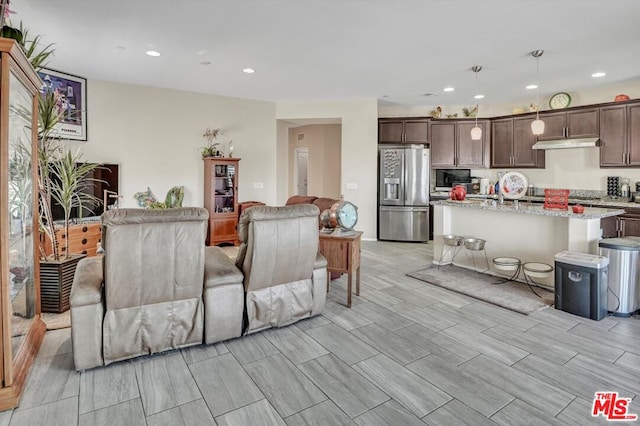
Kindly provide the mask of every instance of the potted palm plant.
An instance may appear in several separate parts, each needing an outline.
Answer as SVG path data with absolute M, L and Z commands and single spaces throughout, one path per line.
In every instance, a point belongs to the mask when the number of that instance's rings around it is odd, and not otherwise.
M 82 156 L 79 150 L 73 151 L 58 138 L 55 127 L 62 117 L 62 110 L 59 106 L 59 95 L 55 92 L 48 92 L 39 98 L 38 158 L 38 189 L 40 204 L 40 222 L 41 228 L 46 237 L 41 240 L 40 280 L 42 311 L 47 312 L 62 312 L 69 309 L 69 297 L 76 265 L 85 254 L 71 254 L 68 249 L 69 241 L 68 237 L 71 213 L 74 208 L 81 209 L 85 206 L 92 205 L 100 201 L 86 190 L 95 182 L 89 175 L 97 168 L 97 164 L 81 162 Z M 60 224 L 54 223 L 51 207 L 52 200 L 56 202 L 63 210 L 63 219 Z M 59 236 L 65 241 L 60 251 Z
M 68 238 L 64 238 L 63 250 L 59 249 L 58 235 L 68 236 L 71 211 L 100 201 L 85 191 L 93 182 L 88 176 L 98 165 L 81 162 L 81 155 L 79 151 L 74 152 L 65 145 L 57 133 L 56 127 L 63 117 L 61 94 L 56 91 L 48 91 L 39 98 L 38 111 L 39 115 L 38 130 L 38 173 L 37 188 L 39 199 L 39 220 L 41 233 L 40 256 L 40 285 L 42 312 L 62 312 L 69 309 L 69 297 L 76 265 L 85 254 L 70 254 L 68 248 Z M 0 33 L 4 37 L 14 38 L 23 49 L 33 68 L 37 71 L 46 65 L 46 61 L 54 54 L 53 43 L 42 47 L 42 39 L 39 35 L 31 38 L 27 29 L 20 24 L 18 30 L 4 24 Z M 52 200 L 60 205 L 64 214 L 61 224 L 54 223 L 51 207 Z M 15 188 L 14 194 L 20 195 L 19 188 Z M 14 162 L 17 167 L 20 163 Z

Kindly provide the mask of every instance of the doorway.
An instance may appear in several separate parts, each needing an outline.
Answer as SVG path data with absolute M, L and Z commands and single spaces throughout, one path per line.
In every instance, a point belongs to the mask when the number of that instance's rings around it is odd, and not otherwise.
M 308 148 L 295 148 L 294 167 L 294 187 L 297 195 L 302 196 L 307 196 L 308 184 L 308 154 L 309 156 Z

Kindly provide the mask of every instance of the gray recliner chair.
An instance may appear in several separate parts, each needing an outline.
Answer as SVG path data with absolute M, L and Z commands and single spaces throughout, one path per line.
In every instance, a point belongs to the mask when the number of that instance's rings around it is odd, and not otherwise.
M 240 336 L 242 331 L 243 296 L 242 275 L 218 247 L 205 247 L 208 217 L 207 210 L 200 208 L 178 208 L 162 210 L 120 209 L 107 212 L 102 216 L 104 257 L 85 258 L 78 264 L 70 297 L 74 362 L 78 371 L 137 356 L 199 344 L 205 340 L 212 342 Z M 203 308 L 208 301 L 206 313 Z
M 240 219 L 239 228 L 240 249 L 236 262 L 244 277 L 245 302 L 247 321 L 245 333 L 250 333 L 271 327 L 280 327 L 314 315 L 320 314 L 324 308 L 326 296 L 326 260 L 318 251 L 319 238 L 318 227 L 318 218 L 319 210 L 315 205 L 301 204 L 282 207 L 252 207 L 247 209 Z

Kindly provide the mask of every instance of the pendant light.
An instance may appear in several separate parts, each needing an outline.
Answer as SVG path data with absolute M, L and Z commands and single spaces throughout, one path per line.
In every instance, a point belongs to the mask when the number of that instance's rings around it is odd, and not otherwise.
M 482 129 L 478 125 L 478 114 L 479 110 L 478 105 L 479 104 L 477 94 L 477 84 L 478 74 L 482 69 L 482 67 L 477 65 L 472 67 L 472 71 L 475 73 L 475 80 L 474 99 L 476 100 L 476 104 L 475 108 L 476 112 L 475 118 L 476 118 L 475 122 L 475 126 L 471 130 L 471 140 L 481 140 L 482 136 Z
M 539 135 L 544 134 L 545 124 L 539 117 L 539 111 L 540 107 L 539 100 L 539 59 L 545 51 L 542 50 L 535 50 L 531 52 L 532 56 L 536 58 L 536 86 L 536 120 L 531 123 L 531 127 L 533 135 Z

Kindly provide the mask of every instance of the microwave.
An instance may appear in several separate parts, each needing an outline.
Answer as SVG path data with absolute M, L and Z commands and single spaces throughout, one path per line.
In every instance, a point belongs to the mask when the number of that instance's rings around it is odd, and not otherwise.
M 436 190 L 443 190 L 445 191 L 450 189 L 457 184 L 465 184 L 471 182 L 471 169 L 435 169 L 436 177 Z

